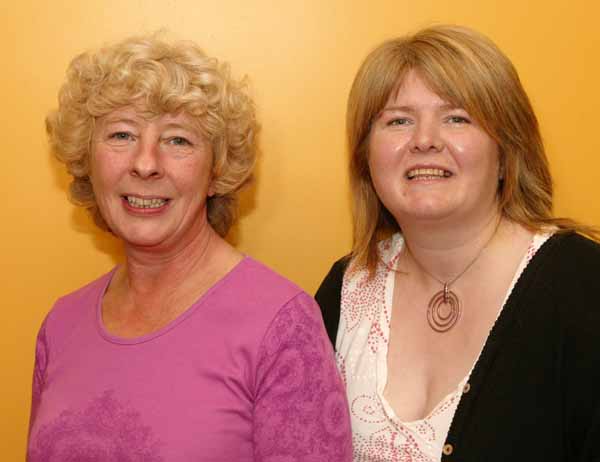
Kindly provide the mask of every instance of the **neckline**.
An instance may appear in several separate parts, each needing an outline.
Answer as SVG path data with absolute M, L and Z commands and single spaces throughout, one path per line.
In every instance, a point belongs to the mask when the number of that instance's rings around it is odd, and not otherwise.
M 206 302 L 212 295 L 216 291 L 239 272 L 246 265 L 253 260 L 245 254 L 242 259 L 228 272 L 205 292 L 184 311 L 171 321 L 164 326 L 152 332 L 138 337 L 127 338 L 111 334 L 105 327 L 102 317 L 102 302 L 105 294 L 119 266 L 115 266 L 107 275 L 96 300 L 95 313 L 95 323 L 98 331 L 102 338 L 111 343 L 122 345 L 134 345 L 148 342 L 164 335 L 176 327 L 197 312 Z
M 488 342 L 492 335 L 520 279 L 527 269 L 530 263 L 547 241 L 553 237 L 553 231 L 534 233 L 529 244 L 516 269 L 508 289 L 501 304 L 495 319 L 479 352 L 469 371 L 431 410 L 428 414 L 419 419 L 407 421 L 400 419 L 391 405 L 385 397 L 384 393 L 388 378 L 388 370 L 387 361 L 390 333 L 390 324 L 386 323 L 387 327 L 385 347 L 379 350 L 376 362 L 377 366 L 376 379 L 376 391 L 385 413 L 396 424 L 408 427 L 417 426 L 433 419 L 440 408 L 452 404 L 454 400 L 460 400 L 465 385 L 469 380 L 481 358 Z M 385 248 L 387 255 L 382 259 L 387 271 L 386 280 L 385 304 L 389 307 L 390 322 L 393 315 L 392 299 L 395 286 L 394 272 L 397 268 L 397 261 L 404 245 L 404 238 L 397 232 L 390 240 L 390 246 Z

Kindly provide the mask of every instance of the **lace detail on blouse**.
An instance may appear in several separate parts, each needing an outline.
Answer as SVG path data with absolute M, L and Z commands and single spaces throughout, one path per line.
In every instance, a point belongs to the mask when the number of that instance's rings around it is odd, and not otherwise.
M 401 422 L 383 395 L 387 377 L 387 347 L 389 339 L 395 267 L 403 246 L 403 238 L 399 233 L 381 243 L 379 247 L 381 258 L 373 278 L 369 279 L 367 269 L 352 269 L 345 274 L 342 286 L 341 311 L 336 347 L 336 360 L 347 389 L 353 432 L 353 461 L 358 462 L 437 462 L 441 460 L 442 448 L 465 385 L 469 379 L 470 373 L 423 419 L 411 422 Z M 519 277 L 538 249 L 550 237 L 551 233 L 535 235 L 516 272 L 501 307 L 503 307 Z

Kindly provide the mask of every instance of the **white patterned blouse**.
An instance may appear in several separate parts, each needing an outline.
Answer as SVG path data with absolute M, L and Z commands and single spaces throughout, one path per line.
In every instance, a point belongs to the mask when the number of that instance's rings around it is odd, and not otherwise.
M 437 462 L 441 460 L 444 443 L 461 396 L 468 383 L 470 373 L 423 419 L 410 422 L 402 422 L 384 397 L 387 375 L 387 355 L 394 285 L 394 270 L 403 245 L 403 239 L 399 233 L 380 243 L 381 260 L 372 279 L 368 279 L 366 269 L 346 272 L 342 286 L 341 303 L 341 313 L 336 345 L 338 367 L 346 384 L 353 431 L 354 462 Z M 515 274 L 504 300 L 502 307 L 519 277 L 535 253 L 552 234 L 536 234 L 533 239 Z

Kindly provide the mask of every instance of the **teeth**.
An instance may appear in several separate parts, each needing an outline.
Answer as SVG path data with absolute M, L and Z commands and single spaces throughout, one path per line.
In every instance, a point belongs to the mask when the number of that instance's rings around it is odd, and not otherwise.
M 145 199 L 131 196 L 127 196 L 127 200 L 130 206 L 138 208 L 158 208 L 166 204 L 167 200 L 158 198 Z
M 407 172 L 407 179 L 413 179 L 418 176 L 421 179 L 429 179 L 444 178 L 452 176 L 450 172 L 442 169 L 432 168 L 417 168 L 419 169 L 414 169 Z

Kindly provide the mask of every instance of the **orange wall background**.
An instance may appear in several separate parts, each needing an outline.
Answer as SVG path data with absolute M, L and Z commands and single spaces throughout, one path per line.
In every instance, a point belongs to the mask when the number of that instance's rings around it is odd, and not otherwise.
M 0 429 L 0 459 L 8 461 L 24 460 L 35 335 L 43 318 L 55 299 L 104 273 L 120 259 L 119 244 L 93 227 L 85 213 L 67 202 L 65 193 L 68 177 L 49 154 L 43 123 L 46 112 L 56 106 L 56 95 L 69 60 L 79 52 L 133 34 L 165 29 L 168 37 L 195 40 L 210 54 L 229 61 L 236 76 L 248 73 L 263 127 L 257 185 L 243 197 L 244 213 L 232 237 L 241 250 L 261 260 L 313 293 L 332 261 L 349 250 L 351 234 L 343 132 L 345 103 L 351 80 L 365 54 L 380 41 L 437 22 L 458 23 L 476 28 L 494 39 L 516 64 L 540 119 L 556 183 L 556 213 L 600 226 L 599 182 L 600 178 L 600 81 L 598 3 L 590 1 L 506 0 L 495 2 L 421 0 L 417 2 L 330 0 L 275 1 L 195 0 L 124 0 L 43 2 L 24 0 L 0 4 L 0 53 L 2 66 L 0 144 L 2 155 L 0 194 L 3 200 L 0 276 L 2 287 L 0 351 L 2 367 Z

